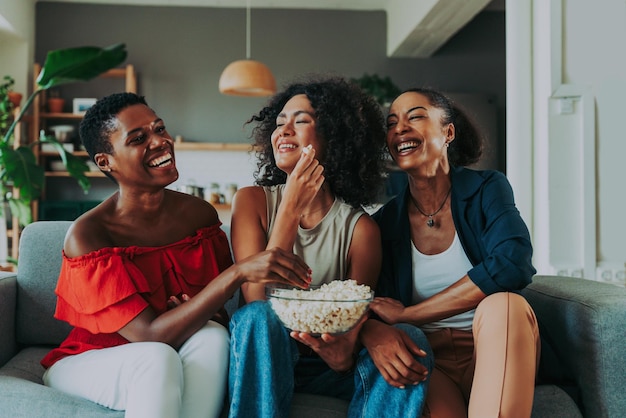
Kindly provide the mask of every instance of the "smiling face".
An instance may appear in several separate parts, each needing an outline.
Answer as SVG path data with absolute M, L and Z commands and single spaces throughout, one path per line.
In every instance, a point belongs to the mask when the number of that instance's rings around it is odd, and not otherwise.
M 425 175 L 432 175 L 442 168 L 447 172 L 449 166 L 447 152 L 447 144 L 454 140 L 455 131 L 453 123 L 442 124 L 445 115 L 443 110 L 432 105 L 427 97 L 419 93 L 413 92 L 406 92 L 401 95 L 392 103 L 387 120 L 387 145 L 391 155 L 401 169 L 405 171 L 418 171 Z
M 303 94 L 299 94 L 292 97 L 285 105 L 276 118 L 276 127 L 271 136 L 272 147 L 277 167 L 288 174 L 292 171 L 299 159 L 303 148 L 310 145 L 315 149 L 317 158 L 320 159 L 323 152 L 323 142 L 318 136 L 316 129 L 316 120 L 315 113 L 307 96 Z
M 115 121 L 116 125 L 109 138 L 113 152 L 111 154 L 105 153 L 99 153 L 94 156 L 97 165 L 105 172 L 110 172 L 120 185 L 134 184 L 164 187 L 177 180 L 178 176 L 174 158 L 173 141 L 166 129 L 163 121 L 147 105 L 137 104 L 128 107 L 119 112 Z

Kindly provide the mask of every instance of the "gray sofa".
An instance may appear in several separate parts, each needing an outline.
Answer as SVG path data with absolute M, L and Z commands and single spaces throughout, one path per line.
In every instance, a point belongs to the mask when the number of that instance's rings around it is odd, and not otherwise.
M 621 418 L 626 417 L 626 399 L 623 388 L 623 378 L 626 374 L 626 350 L 623 343 L 626 332 L 626 289 L 587 280 L 561 277 L 537 276 L 524 293 L 538 315 L 542 337 L 542 357 L 532 416 L 534 418 L 610 417 Z M 38 362 L 51 347 L 60 343 L 69 330 L 69 326 L 52 318 L 55 302 L 54 289 L 60 266 L 60 255 L 63 239 L 70 222 L 35 222 L 24 229 L 20 245 L 19 268 L 17 274 L 5 273 L 0 279 L 0 417 L 56 418 L 81 417 L 123 417 L 123 412 L 113 411 L 82 399 L 76 398 L 41 385 L 43 369 Z M 347 403 L 335 399 L 310 395 L 295 395 L 291 417 L 306 418 L 344 417 L 346 413 Z M 228 305 L 229 310 L 236 309 L 236 303 L 233 299 Z

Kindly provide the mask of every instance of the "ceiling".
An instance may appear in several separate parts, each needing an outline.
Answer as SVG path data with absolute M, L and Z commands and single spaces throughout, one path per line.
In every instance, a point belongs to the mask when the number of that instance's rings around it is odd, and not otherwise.
M 36 0 L 41 1 L 58 1 L 72 3 L 86 3 L 157 6 L 179 6 L 238 8 L 246 7 L 249 3 L 251 8 L 312 9 L 347 10 L 384 10 L 387 14 L 387 56 L 392 57 L 403 57 L 426 58 L 430 56 L 446 43 L 449 39 L 483 10 L 504 11 L 504 0 L 340 0 L 176 0 Z

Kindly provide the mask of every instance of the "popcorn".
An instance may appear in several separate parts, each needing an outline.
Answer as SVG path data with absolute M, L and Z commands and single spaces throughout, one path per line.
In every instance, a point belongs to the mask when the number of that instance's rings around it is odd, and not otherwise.
M 365 313 L 373 297 L 373 293 L 369 286 L 357 284 L 355 280 L 336 280 L 312 290 L 268 288 L 268 298 L 272 307 L 284 325 L 291 330 L 313 334 L 320 334 L 325 333 L 334 334 L 347 332 L 354 326 Z
M 302 151 L 304 154 L 308 154 L 311 150 L 312 149 L 312 145 L 310 144 L 308 145 L 302 149 Z

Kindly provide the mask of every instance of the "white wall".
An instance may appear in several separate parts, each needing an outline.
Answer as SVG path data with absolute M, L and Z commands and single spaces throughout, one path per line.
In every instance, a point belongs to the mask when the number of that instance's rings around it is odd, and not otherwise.
M 590 2 L 583 0 L 566 0 L 563 6 L 564 21 L 563 30 L 564 37 L 563 76 L 565 82 L 588 87 L 595 98 L 596 105 L 597 187 L 597 233 L 598 237 L 597 258 L 601 266 L 623 270 L 626 259 L 626 220 L 623 213 L 626 207 L 625 178 L 623 171 L 626 142 L 624 135 L 626 84 L 626 2 L 622 0 L 603 0 L 599 2 Z
M 626 149 L 626 141 L 622 138 L 624 113 L 623 99 L 626 95 L 626 2 L 622 0 L 604 0 L 597 2 L 582 0 L 534 0 L 528 3 L 509 0 L 507 6 L 507 63 L 507 148 L 507 169 L 525 217 L 531 228 L 535 250 L 535 264 L 541 274 L 564 273 L 609 281 L 624 285 L 626 275 L 626 222 L 624 218 L 624 175 L 620 172 Z M 508 25 L 515 18 L 525 19 L 528 25 Z M 560 111 L 560 105 L 572 103 L 571 113 Z M 531 127 L 520 134 L 511 128 L 515 126 Z
M 35 19 L 34 0 L 0 0 L 0 78 L 10 74 L 16 81 L 14 90 L 22 93 L 25 99 L 29 92 L 30 80 L 29 76 L 34 48 L 34 27 Z
M 239 188 L 252 185 L 254 181 L 253 174 L 256 169 L 256 158 L 254 154 L 244 151 L 198 151 L 176 150 L 176 162 L 179 173 L 179 179 L 170 187 L 183 190 L 185 185 L 195 185 L 204 188 L 207 196 L 212 183 L 217 183 L 223 193 L 226 185 L 233 183 Z

